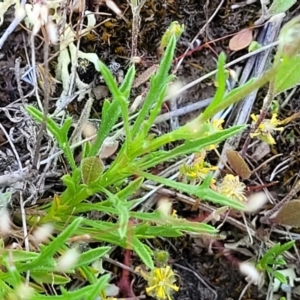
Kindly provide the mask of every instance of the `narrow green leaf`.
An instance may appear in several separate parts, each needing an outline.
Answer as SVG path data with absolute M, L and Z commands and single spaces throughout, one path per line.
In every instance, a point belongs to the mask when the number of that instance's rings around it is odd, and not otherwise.
M 172 227 L 172 225 L 156 226 L 150 226 L 148 225 L 146 230 L 141 230 L 141 232 L 140 233 L 138 229 L 135 233 L 136 237 L 137 237 L 140 239 L 151 239 L 159 237 L 179 237 L 183 236 L 183 232 L 182 232 L 178 229 Z
M 159 151 L 148 154 L 141 158 L 137 163 L 137 168 L 144 170 L 159 164 L 166 161 L 176 158 L 179 156 L 188 154 L 198 152 L 205 147 L 212 145 L 217 145 L 221 142 L 232 136 L 245 129 L 247 127 L 244 125 L 235 126 L 218 132 L 213 133 L 206 137 L 195 139 L 188 140 L 183 144 L 177 147 L 170 151 Z
M 84 218 L 78 217 L 67 227 L 52 241 L 46 246 L 42 247 L 41 250 L 40 256 L 34 261 L 25 266 L 25 270 L 29 270 L 32 268 L 39 268 L 39 267 L 44 265 L 45 261 L 49 261 L 57 252 L 67 240 L 69 238 L 75 233 L 83 219 Z
M 132 243 L 133 249 L 138 255 L 142 261 L 146 266 L 146 267 L 150 269 L 150 270 L 154 268 L 154 263 L 151 256 L 153 256 L 153 253 L 151 249 L 145 244 L 140 241 L 137 237 L 133 236 L 133 240 Z
M 144 138 L 148 133 L 150 129 L 153 125 L 155 121 L 155 120 L 159 114 L 160 113 L 163 102 L 166 95 L 167 85 L 166 85 L 157 93 L 157 97 L 156 102 L 153 108 L 150 112 L 150 114 L 148 120 L 145 121 L 143 125 L 143 129 L 140 131 L 142 134 L 143 135 L 138 135 L 137 139 Z
M 143 234 L 138 236 L 140 238 L 161 237 L 169 237 L 182 236 L 184 232 L 187 232 L 197 234 L 215 235 L 218 231 L 214 227 L 204 223 L 194 222 L 190 222 L 184 219 L 177 219 L 169 217 L 170 218 L 165 218 L 166 224 L 160 225 L 164 220 L 160 221 L 160 219 L 152 220 L 153 223 L 159 223 L 155 226 L 148 226 L 147 230 Z M 140 234 L 137 227 L 136 235 Z
M 92 249 L 83 253 L 82 252 L 79 258 L 79 259 L 75 265 L 74 268 L 75 269 L 82 266 L 87 266 L 96 260 L 97 260 L 107 254 L 111 248 L 112 247 L 97 247 L 99 248 Z
M 176 46 L 176 42 L 177 42 L 175 34 L 173 34 L 168 45 L 164 54 L 158 70 L 154 79 L 156 81 L 159 83 L 164 83 L 167 77 L 173 61 Z
M 67 139 L 67 134 L 72 122 L 71 118 L 66 119 L 65 123 L 64 124 L 61 129 L 50 117 L 47 117 L 46 123 L 46 127 L 55 138 L 58 142 L 59 146 L 63 151 L 73 171 L 76 169 L 76 166 L 74 158 Z M 43 119 L 43 113 L 36 109 L 35 107 L 31 106 L 26 106 L 26 109 L 29 114 L 39 122 L 41 123 Z
M 113 100 L 113 102 L 109 104 L 108 100 L 104 105 L 102 111 L 102 121 L 98 130 L 96 138 L 92 146 L 90 151 L 89 156 L 96 156 L 101 148 L 102 144 L 105 139 L 109 134 L 112 128 L 115 124 L 119 117 L 120 117 L 121 111 L 119 104 L 117 101 Z
M 113 76 L 108 68 L 104 63 L 100 62 L 100 71 L 114 99 L 122 95 L 119 91 L 117 84 Z
M 244 205 L 240 202 L 236 200 L 226 197 L 210 189 L 205 187 L 205 183 L 211 180 L 210 176 L 207 177 L 203 184 L 199 186 L 195 186 L 179 182 L 174 181 L 166 178 L 164 178 L 144 172 L 138 172 L 138 174 L 146 178 L 173 188 L 197 197 L 204 200 L 208 200 L 214 203 L 230 207 L 235 209 L 242 210 L 244 209 Z
M 135 73 L 135 68 L 133 64 L 128 70 L 122 83 L 119 89 L 119 91 L 123 94 L 126 99 L 129 97 L 131 90 L 132 85 L 134 81 Z
M 13 284 L 14 287 L 16 288 L 21 285 L 22 281 L 21 272 L 15 268 L 15 267 L 11 265 L 13 262 L 6 261 L 6 266 L 7 272 L 9 275 L 10 279 Z
M 268 13 L 273 16 L 274 15 L 282 13 L 284 13 L 290 8 L 298 1 L 296 0 L 273 0 L 271 5 L 269 9 L 268 8 Z
M 69 130 L 71 127 L 73 121 L 71 117 L 70 117 L 66 119 L 63 124 L 60 130 L 62 138 L 63 138 L 63 142 L 67 142 L 67 139 Z
M 176 37 L 173 35 L 168 45 L 163 57 L 156 75 L 153 76 L 150 81 L 150 88 L 143 105 L 136 120 L 132 129 L 132 136 L 134 139 L 137 133 L 138 133 L 152 106 L 157 100 L 157 93 L 161 91 L 167 83 L 166 80 L 167 79 L 169 70 L 171 66 L 174 55 L 176 43 Z
M 285 243 L 282 245 L 280 245 L 279 250 L 276 251 L 277 256 L 278 255 L 282 254 L 286 251 L 290 249 L 294 246 L 295 242 L 296 241 L 290 241 L 286 243 Z
M 209 111 L 201 114 L 199 118 L 203 122 L 205 122 L 209 120 L 215 115 L 219 112 L 225 109 L 231 105 L 239 101 L 253 91 L 259 88 L 259 87 L 267 82 L 267 77 L 262 77 L 260 78 L 253 78 L 249 79 L 246 83 L 230 91 L 229 93 L 225 94 L 221 102 L 215 107 Z M 272 72 L 268 74 L 268 77 L 271 77 L 271 73 L 273 77 L 275 74 Z
M 37 253 L 33 252 L 29 252 L 21 250 L 11 249 L 4 249 L 6 250 L 2 250 L 1 255 L 3 257 L 10 255 L 12 255 L 14 263 L 16 264 L 20 262 L 27 262 L 35 259 L 40 255 Z
M 30 272 L 30 276 L 31 276 L 33 280 L 39 284 L 45 284 L 62 285 L 67 284 L 69 281 L 70 283 L 70 278 L 56 274 L 52 272 L 48 273 L 50 272 L 40 271 L 35 270 Z
M 118 211 L 118 226 L 119 224 L 118 231 L 121 239 L 122 239 L 126 237 L 128 232 L 129 217 L 129 213 L 128 209 L 124 206 L 122 205 L 121 200 L 118 205 L 116 207 Z
M 100 280 L 97 281 L 92 287 L 93 287 L 89 293 L 85 295 L 84 299 L 89 300 L 93 300 L 98 299 L 98 298 L 100 294 L 106 287 L 108 284 L 108 280 L 109 282 L 110 275 L 103 275 L 105 276 L 101 276 Z
M 5 297 L 6 297 L 8 293 L 12 293 L 14 291 L 13 288 L 10 287 L 7 283 L 2 280 L 0 280 L 0 299 L 5 299 Z
M 134 193 L 138 191 L 143 182 L 144 179 L 141 177 L 140 177 L 136 179 L 135 180 L 130 182 L 126 187 L 119 192 L 117 193 L 117 197 L 122 200 L 127 200 L 127 198 L 133 195 L 134 195 Z
M 56 139 L 59 143 L 62 143 L 63 142 L 63 138 L 60 127 L 49 117 L 47 117 L 47 119 L 46 124 L 47 128 Z M 34 119 L 40 123 L 42 123 L 43 119 L 43 113 L 34 107 L 30 105 L 29 105 L 25 107 L 26 110 Z
M 286 265 L 286 262 L 283 258 L 279 257 L 276 259 L 276 264 L 278 265 L 282 265 L 282 266 Z
M 222 102 L 226 89 L 226 75 L 224 66 L 226 61 L 226 56 L 224 52 L 223 52 L 219 55 L 217 67 L 218 69 L 216 77 L 217 85 L 217 89 L 212 101 L 209 105 L 204 111 L 203 113 L 204 115 L 209 114 L 213 111 L 218 104 Z
M 125 203 L 118 198 L 118 196 L 112 193 L 108 190 L 104 188 L 100 188 L 109 198 L 109 199 L 113 204 L 116 210 L 118 217 L 118 231 L 121 239 L 122 239 L 127 235 L 127 231 L 129 220 L 129 211 Z
M 91 150 L 91 143 L 89 142 L 87 142 L 83 144 L 82 149 L 82 159 L 86 158 L 90 152 Z
M 81 299 L 88 300 L 96 300 L 101 291 L 105 289 L 105 288 L 109 282 L 110 278 L 110 275 L 102 275 L 96 283 L 73 291 L 67 291 L 61 287 L 62 293 L 62 295 L 39 295 L 35 294 L 31 296 L 30 300 L 83 300 Z
M 274 271 L 273 274 L 276 279 L 277 279 L 282 283 L 287 284 L 287 280 L 285 276 L 281 273 L 279 272 L 281 271 Z

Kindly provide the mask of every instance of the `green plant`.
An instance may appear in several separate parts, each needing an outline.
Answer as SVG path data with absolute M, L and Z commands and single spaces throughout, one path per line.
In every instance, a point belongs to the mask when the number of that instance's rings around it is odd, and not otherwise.
M 54 198 L 52 204 L 42 208 L 48 213 L 38 223 L 55 222 L 56 229 L 60 230 L 67 220 L 76 218 L 77 214 L 95 210 L 118 216 L 117 225 L 112 222 L 102 222 L 85 219 L 80 233 L 90 233 L 95 234 L 95 230 L 106 232 L 94 238 L 122 246 L 134 249 L 149 268 L 154 267 L 151 257 L 152 251 L 139 240 L 156 236 L 179 236 L 184 231 L 213 234 L 217 232 L 214 228 L 206 224 L 195 224 L 182 219 L 173 218 L 163 219 L 158 212 L 146 213 L 132 212 L 131 208 L 139 199 L 127 201 L 128 197 L 133 195 L 139 188 L 144 178 L 153 179 L 203 199 L 209 200 L 238 209 L 244 209 L 242 204 L 219 194 L 209 188 L 209 178 L 199 187 L 160 178 L 145 171 L 166 161 L 201 149 L 210 145 L 215 145 L 246 127 L 240 126 L 220 131 L 216 130 L 211 123 L 207 121 L 197 125 L 192 122 L 174 131 L 155 138 L 149 134 L 150 129 L 159 112 L 165 96 L 167 86 L 174 77 L 167 74 L 172 62 L 176 41 L 173 35 L 164 56 L 156 75 L 151 78 L 151 86 L 139 115 L 133 124 L 129 123 L 128 100 L 135 73 L 133 65 L 128 71 L 123 83 L 118 87 L 107 67 L 101 63 L 100 70 L 112 94 L 112 101 L 105 100 L 102 111 L 102 121 L 93 145 L 88 143 L 83 145 L 81 166 L 76 165 L 68 139 L 68 131 L 72 123 L 71 118 L 67 118 L 60 128 L 51 118 L 47 118 L 47 128 L 55 138 L 63 151 L 73 173 L 65 175 L 62 179 L 67 188 L 59 197 Z M 120 117 L 124 120 L 125 140 L 114 162 L 106 169 L 97 155 L 103 143 Z M 97 193 L 103 193 L 108 199 L 99 203 L 85 203 L 84 201 Z M 184 140 L 182 144 L 171 151 L 164 151 L 159 149 L 167 143 Z M 42 122 L 42 113 L 32 106 L 28 106 L 27 111 L 38 121 Z M 220 72 L 225 85 L 225 72 L 222 68 L 226 57 L 222 55 L 220 59 Z M 129 225 L 132 218 L 136 219 L 137 223 L 133 228 Z M 139 176 L 136 180 L 131 180 L 132 176 Z M 33 217 L 30 222 L 35 222 Z
M 165 99 L 168 85 L 175 78 L 169 74 L 174 54 L 176 42 L 176 33 L 171 36 L 157 72 L 150 80 L 150 88 L 137 118 L 132 123 L 129 119 L 129 98 L 135 75 L 134 65 L 129 68 L 122 84 L 118 86 L 108 68 L 101 62 L 99 68 L 113 98 L 104 101 L 101 115 L 102 119 L 95 140 L 91 143 L 84 143 L 81 150 L 82 159 L 80 165 L 75 162 L 74 155 L 69 139 L 69 131 L 72 124 L 72 118 L 68 117 L 61 126 L 48 116 L 46 126 L 62 150 L 67 163 L 70 167 L 70 173 L 63 176 L 62 180 L 66 187 L 65 191 L 59 196 L 55 196 L 51 202 L 39 208 L 43 216 L 29 216 L 27 222 L 32 225 L 51 223 L 57 232 L 64 232 L 67 223 L 77 224 L 78 217 L 96 211 L 109 216 L 109 220 L 92 220 L 88 218 L 80 218 L 80 226 L 76 227 L 76 235 L 87 235 L 95 241 L 102 242 L 133 250 L 150 270 L 154 270 L 153 251 L 143 240 L 159 237 L 178 237 L 186 233 L 207 234 L 214 235 L 218 231 L 208 224 L 191 222 L 172 215 L 165 215 L 158 211 L 148 212 L 133 211 L 133 207 L 140 203 L 141 199 L 132 199 L 141 186 L 144 179 L 149 179 L 205 200 L 243 211 L 244 206 L 241 202 L 218 193 L 210 188 L 212 176 L 208 174 L 200 186 L 194 186 L 164 178 L 151 174 L 151 168 L 182 156 L 196 152 L 221 142 L 245 129 L 245 125 L 222 129 L 216 128 L 211 120 L 216 113 L 240 100 L 249 93 L 273 79 L 278 70 L 295 55 L 296 50 L 292 50 L 279 61 L 275 62 L 273 67 L 260 78 L 255 78 L 226 94 L 226 72 L 224 68 L 226 57 L 221 53 L 218 60 L 218 70 L 216 78 L 218 83 L 217 91 L 210 105 L 194 120 L 174 131 L 158 136 L 153 136 L 150 131 Z M 124 121 L 125 139 L 113 162 L 108 167 L 98 156 L 105 141 L 113 131 L 113 127 L 120 118 Z M 32 106 L 27 106 L 27 111 L 38 123 L 43 121 L 43 113 Z M 161 150 L 166 145 L 175 142 L 179 145 L 171 150 Z M 104 201 L 85 201 L 100 193 Z M 60 240 L 62 249 L 66 240 Z M 54 299 L 69 299 L 58 296 Z
M 109 281 L 110 275 L 104 275 L 97 279 L 94 270 L 88 266 L 91 262 L 99 259 L 109 251 L 111 247 L 100 247 L 89 250 L 81 254 L 78 260 L 67 270 L 62 273 L 58 272 L 58 263 L 57 256 L 68 250 L 68 248 L 65 244 L 69 238 L 75 234 L 83 220 L 82 218 L 78 217 L 56 237 L 52 237 L 48 245 L 41 245 L 39 253 L 26 251 L 15 249 L 9 249 L 5 248 L 1 239 L 0 250 L 0 299 L 29 299 L 33 300 L 52 299 L 87 299 L 94 300 L 105 287 Z M 90 285 L 72 292 L 67 291 L 61 287 L 62 296 L 52 296 L 40 295 L 39 293 L 43 291 L 43 284 L 62 285 L 66 284 L 71 281 L 69 275 L 76 269 L 81 269 L 85 275 Z M 25 278 L 26 272 L 30 275 L 33 280 L 29 285 L 25 284 Z
M 295 243 L 295 241 L 291 241 L 282 245 L 279 243 L 276 244 L 265 253 L 261 259 L 257 262 L 256 266 L 259 271 L 264 271 L 275 277 L 277 279 L 282 283 L 287 283 L 286 277 L 279 272 L 275 270 L 279 267 L 281 267 L 286 266 L 286 262 L 282 256 L 283 255 L 285 251 L 289 250 Z

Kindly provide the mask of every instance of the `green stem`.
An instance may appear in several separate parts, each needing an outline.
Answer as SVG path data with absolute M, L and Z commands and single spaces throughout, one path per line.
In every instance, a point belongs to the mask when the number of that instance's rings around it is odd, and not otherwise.
M 274 78 L 280 66 L 280 63 L 277 63 L 274 67 L 267 71 L 264 75 L 257 79 L 252 81 L 253 82 L 249 82 L 243 86 L 230 93 L 226 96 L 225 96 L 224 100 L 213 109 L 207 113 L 204 111 L 198 118 L 201 124 L 209 120 L 215 115 L 219 112 L 225 109 L 231 105 L 239 101 L 255 90 L 258 89 L 269 81 L 273 78 Z

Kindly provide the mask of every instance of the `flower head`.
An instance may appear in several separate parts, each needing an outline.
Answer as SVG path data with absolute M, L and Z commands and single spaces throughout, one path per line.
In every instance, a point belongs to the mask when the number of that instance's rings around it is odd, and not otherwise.
M 223 125 L 224 121 L 223 119 L 215 119 L 211 122 L 216 131 L 219 131 L 223 129 L 222 123 Z
M 221 194 L 228 197 L 242 202 L 246 202 L 247 200 L 246 196 L 245 195 L 245 191 L 246 187 L 245 184 L 239 181 L 239 177 L 229 174 L 224 177 L 222 182 L 217 186 L 217 191 Z
M 215 119 L 210 122 L 211 127 L 209 133 L 206 135 L 211 134 L 222 130 L 223 128 L 222 123 L 223 125 L 224 121 L 223 119 Z M 204 150 L 209 151 L 213 150 L 217 148 L 217 145 L 215 144 L 211 144 L 213 145 L 206 146 L 204 149 Z
M 167 266 L 163 268 L 155 268 L 147 275 L 145 279 L 148 281 L 148 286 L 146 289 L 147 294 L 159 300 L 171 300 L 171 296 L 170 295 L 175 291 L 177 292 L 180 288 L 173 283 L 176 281 L 174 273 L 171 269 L 170 266 Z
M 154 259 L 156 263 L 156 265 L 161 266 L 159 267 L 165 266 L 167 262 L 169 259 L 169 253 L 166 251 L 162 250 L 158 250 L 154 252 Z
M 197 157 L 191 165 L 188 165 L 184 164 L 180 169 L 181 174 L 185 176 L 189 181 L 196 180 L 200 183 L 205 180 L 205 179 L 210 172 L 213 171 L 217 170 L 217 166 L 212 166 L 207 162 L 205 160 L 205 153 Z
M 264 119 L 259 125 L 255 132 L 250 134 L 251 138 L 256 137 L 269 144 L 272 145 L 276 143 L 272 135 L 276 131 L 283 131 L 285 127 L 276 127 L 281 124 L 283 123 L 277 119 L 277 115 L 275 112 L 270 119 Z M 252 114 L 251 116 L 252 120 L 256 123 L 260 115 L 256 115 Z

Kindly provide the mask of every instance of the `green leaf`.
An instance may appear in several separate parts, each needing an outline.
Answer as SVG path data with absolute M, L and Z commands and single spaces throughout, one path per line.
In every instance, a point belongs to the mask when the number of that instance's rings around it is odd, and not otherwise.
M 11 265 L 13 263 L 7 261 L 6 265 L 7 273 L 9 274 L 10 280 L 10 281 L 14 286 L 16 288 L 21 285 L 22 281 L 22 278 L 19 271 L 15 267 Z
M 110 275 L 102 275 L 97 281 L 97 282 L 91 285 L 72 291 L 67 291 L 63 288 L 61 286 L 62 294 L 63 295 L 38 295 L 36 294 L 31 296 L 30 300 L 83 300 L 81 299 L 90 300 L 95 300 L 99 296 L 100 292 L 104 290 L 106 286 L 107 286 L 110 279 Z
M 282 266 L 286 265 L 286 261 L 282 258 L 280 257 L 276 259 L 276 265 L 282 265 Z
M 273 273 L 274 277 L 280 281 L 282 283 L 287 284 L 287 281 L 285 276 L 281 273 L 279 272 L 281 271 L 274 271 Z
M 127 235 L 129 220 L 129 213 L 128 209 L 124 206 L 123 206 L 121 201 L 119 201 L 119 203 L 116 207 L 118 211 L 118 226 L 119 224 L 118 231 L 121 239 L 125 238 Z
M 70 282 L 70 278 L 56 274 L 52 272 L 51 273 L 44 271 L 39 271 L 35 270 L 30 272 L 30 276 L 31 276 L 33 280 L 39 284 L 44 284 L 63 285 L 67 283 Z
M 295 242 L 296 241 L 290 241 L 286 243 L 285 243 L 282 245 L 280 245 L 279 251 L 276 252 L 277 255 L 283 254 L 286 251 L 290 249 L 294 246 Z
M 295 241 L 290 241 L 282 245 L 279 243 L 276 244 L 267 251 L 263 256 L 258 263 L 258 264 L 262 269 L 266 269 L 267 265 L 271 265 L 271 266 L 282 263 L 281 258 L 278 258 L 278 256 L 283 254 L 286 251 L 290 249 L 294 245 Z
M 152 269 L 154 268 L 154 263 L 152 258 L 153 254 L 152 250 L 145 244 L 140 241 L 137 237 L 133 236 L 132 243 L 133 249 L 138 255 L 142 261 L 147 267 L 147 268 Z
M 91 148 L 91 143 L 89 142 L 87 142 L 83 144 L 82 149 L 82 159 L 88 157 L 89 152 L 90 154 Z
M 129 68 L 123 81 L 119 89 L 119 91 L 126 97 L 124 98 L 128 98 L 130 94 L 132 85 L 134 81 L 135 73 L 135 69 L 134 65 Z
M 146 229 L 143 226 L 140 231 L 140 228 L 136 228 L 136 230 L 135 235 L 140 239 L 151 239 L 159 237 L 178 237 L 183 236 L 183 233 L 178 229 L 173 228 L 172 225 L 157 226 L 153 226 L 145 225 Z
M 71 127 L 73 121 L 71 117 L 70 117 L 66 119 L 63 124 L 60 130 L 60 133 L 62 137 L 64 142 L 67 142 L 67 138 L 69 130 Z
M 63 135 L 62 135 L 60 127 L 49 117 L 47 117 L 46 124 L 47 128 L 60 144 L 64 142 Z M 26 111 L 37 121 L 40 123 L 42 123 L 43 119 L 43 113 L 34 107 L 30 105 L 29 105 L 25 107 Z
M 122 95 L 119 90 L 116 82 L 113 76 L 108 68 L 104 63 L 100 62 L 100 71 L 114 99 L 115 99 L 118 97 L 122 96 Z
M 144 179 L 141 177 L 138 178 L 130 182 L 126 187 L 116 194 L 117 197 L 122 200 L 127 200 L 127 198 L 132 196 L 133 195 L 138 191 L 142 184 Z
M 5 297 L 8 293 L 12 293 L 13 292 L 13 288 L 12 288 L 6 283 L 2 280 L 0 280 L 0 299 L 5 299 Z
M 138 172 L 138 174 L 146 178 L 173 188 L 189 194 L 196 196 L 200 199 L 204 200 L 208 200 L 214 203 L 230 207 L 235 209 L 242 210 L 244 209 L 244 205 L 240 202 L 236 200 L 226 197 L 214 191 L 207 187 L 211 179 L 211 176 L 208 176 L 205 180 L 203 184 L 199 186 L 195 186 L 175 181 L 157 176 L 144 172 Z
M 84 299 L 89 300 L 93 300 L 98 299 L 99 296 L 102 290 L 103 291 L 105 289 L 108 284 L 108 281 L 110 276 L 108 275 L 103 275 L 93 286 L 93 287 L 89 293 L 85 295 Z M 102 278 L 103 276 L 103 280 Z
M 135 138 L 137 133 L 139 132 L 142 124 L 146 118 L 150 110 L 153 105 L 157 100 L 157 96 L 162 90 L 166 84 L 166 78 L 167 80 L 169 70 L 171 66 L 174 55 L 176 43 L 176 39 L 174 35 L 173 35 L 168 45 L 163 57 L 156 75 L 153 76 L 150 81 L 150 88 L 143 105 L 136 120 L 132 129 L 132 137 Z M 146 132 L 143 133 L 146 134 Z
M 12 250 L 5 249 L 1 254 L 2 257 L 12 255 L 14 264 L 18 264 L 20 262 L 26 262 L 31 261 L 37 258 L 39 255 L 38 253 L 32 252 L 23 251 L 14 249 Z
M 70 174 L 65 174 L 67 175 L 63 175 L 62 180 L 64 184 L 67 188 L 68 189 L 69 189 L 71 193 L 75 194 L 77 189 L 76 188 L 76 184 Z
M 168 81 L 165 86 L 161 88 L 160 92 L 157 93 L 157 97 L 156 102 L 154 106 L 150 112 L 149 119 L 144 122 L 142 130 L 141 129 L 139 136 L 137 137 L 137 141 L 139 139 L 143 139 L 148 133 L 150 129 L 153 125 L 155 121 L 155 120 L 160 113 L 162 105 L 166 95 L 167 85 L 170 81 Z
M 270 261 L 274 259 L 274 256 L 276 252 L 280 247 L 280 243 L 278 243 L 276 244 L 265 253 L 258 263 L 259 264 L 263 266 L 261 267 L 263 267 L 268 264 L 270 264 Z
M 218 62 L 218 71 L 216 76 L 217 86 L 217 90 L 209 106 L 204 110 L 203 115 L 210 114 L 215 108 L 223 99 L 226 89 L 226 75 L 224 66 L 226 61 L 226 56 L 224 52 L 223 52 L 219 55 Z
M 212 145 L 216 145 L 230 137 L 238 133 L 247 127 L 244 125 L 235 126 L 218 132 L 213 133 L 208 136 L 194 139 L 186 140 L 185 143 L 169 151 L 161 151 L 153 152 L 141 158 L 137 164 L 137 168 L 144 170 L 159 164 L 166 161 L 179 157 L 179 156 L 197 152 L 206 147 Z
M 160 218 L 155 220 L 154 218 L 151 222 L 159 224 L 155 226 L 148 226 L 147 230 L 139 232 L 139 227 L 137 227 L 135 232 L 136 236 L 142 239 L 144 238 L 167 237 L 177 237 L 181 236 L 186 232 L 197 234 L 215 235 L 218 231 L 214 227 L 204 223 L 194 222 L 190 222 L 184 219 L 178 219 L 171 217 L 166 217 L 163 219 L 160 215 Z M 162 223 L 166 223 L 162 225 Z
M 298 1 L 296 0 L 273 0 L 271 5 L 269 9 L 268 8 L 268 13 L 271 15 L 275 15 L 280 13 L 284 13 L 290 8 Z
M 274 88 L 275 95 L 277 95 L 281 93 L 282 92 L 294 87 L 300 83 L 300 71 L 299 73 L 300 65 L 300 56 L 296 56 L 289 59 L 283 61 L 278 70 L 275 77 Z
M 89 156 L 96 156 L 100 150 L 103 142 L 108 135 L 118 119 L 120 117 L 121 111 L 119 104 L 117 101 L 113 100 L 112 104 L 111 102 L 110 104 L 108 100 L 105 100 L 102 110 L 102 121 L 98 130 L 97 135 L 93 144 L 90 151 Z
M 76 166 L 74 158 L 69 144 L 68 143 L 68 139 L 67 134 L 72 123 L 72 118 L 68 118 L 67 117 L 61 129 L 50 117 L 47 117 L 46 122 L 46 127 L 55 138 L 58 142 L 59 146 L 63 151 L 73 171 L 76 169 Z M 26 109 L 29 114 L 39 122 L 41 123 L 43 120 L 43 113 L 32 106 L 26 106 Z
M 126 203 L 120 200 L 117 195 L 115 195 L 108 190 L 104 188 L 100 189 L 109 197 L 109 199 L 113 204 L 116 210 L 116 214 L 118 215 L 118 226 L 119 224 L 118 231 L 121 239 L 122 239 L 127 235 L 127 231 L 129 222 L 129 211 L 126 205 Z
M 95 156 L 93 157 L 88 157 L 83 159 L 81 163 L 81 171 L 82 177 L 84 184 L 90 185 L 98 181 L 100 178 L 102 174 L 104 169 L 104 165 L 100 158 Z
M 76 263 L 74 267 L 74 269 L 75 269 L 82 266 L 87 266 L 91 263 L 107 254 L 111 248 L 112 247 L 97 247 L 99 248 L 92 249 L 81 254 L 78 261 Z
M 46 264 L 51 264 L 53 257 L 62 247 L 67 240 L 69 238 L 75 233 L 83 219 L 84 218 L 78 217 L 67 227 L 52 241 L 46 246 L 41 247 L 41 252 L 38 258 L 34 261 L 24 266 L 23 271 L 33 269 L 38 270 L 42 267 L 48 265 Z

